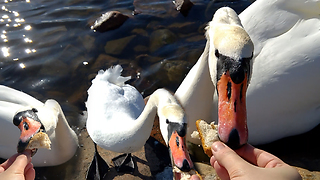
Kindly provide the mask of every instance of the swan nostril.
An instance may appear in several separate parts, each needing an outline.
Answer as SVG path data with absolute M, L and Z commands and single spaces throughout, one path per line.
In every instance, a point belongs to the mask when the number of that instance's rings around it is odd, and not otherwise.
M 240 137 L 238 132 L 237 129 L 232 129 L 232 131 L 230 133 L 229 137 L 228 142 L 225 143 L 229 146 L 229 147 L 233 149 L 237 149 L 241 147 L 240 142 Z
M 183 160 L 183 165 L 180 169 L 180 170 L 185 172 L 189 172 L 191 169 L 190 165 L 186 159 Z
M 230 101 L 231 95 L 231 82 L 228 82 L 227 85 L 227 93 L 228 101 Z

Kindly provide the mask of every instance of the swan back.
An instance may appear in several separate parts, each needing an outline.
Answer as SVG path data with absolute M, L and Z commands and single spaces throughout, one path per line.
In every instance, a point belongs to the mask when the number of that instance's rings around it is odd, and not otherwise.
M 78 139 L 77 134 L 73 131 L 68 122 L 58 102 L 52 99 L 50 99 L 45 102 L 44 106 L 38 107 L 34 107 L 38 110 L 37 114 L 47 133 L 51 141 L 51 150 L 43 149 L 39 149 L 35 155 L 32 160 L 34 164 L 39 164 L 44 163 L 40 166 L 52 166 L 61 164 L 67 161 L 73 157 L 78 147 Z
M 7 87 L 3 85 L 0 85 L 0 100 L 1 102 L 5 102 L 21 106 L 21 108 L 25 106 L 32 106 L 36 107 L 39 106 L 43 106 L 43 103 L 40 101 L 29 95 L 17 90 Z
M 125 85 L 124 83 L 132 78 L 130 76 L 126 77 L 121 76 L 121 74 L 122 70 L 123 70 L 121 66 L 117 65 L 117 66 L 112 67 L 109 69 L 105 71 L 101 70 L 99 71 L 97 76 L 95 78 L 92 83 L 94 83 L 96 81 L 103 82 L 107 81 L 120 87 Z
M 105 119 L 112 119 L 114 115 L 116 117 L 127 116 L 132 119 L 136 119 L 140 115 L 142 111 L 144 106 L 144 102 L 142 97 L 140 93 L 133 87 L 129 85 L 124 84 L 130 77 L 121 77 L 122 68 L 119 64 L 118 66 L 112 67 L 105 71 L 100 70 L 97 75 L 92 81 L 92 85 L 88 90 L 88 99 L 86 103 L 89 112 L 88 119 L 98 119 L 98 117 L 105 117 Z M 101 119 L 102 123 L 104 121 Z
M 88 114 L 87 123 L 86 123 L 88 132 L 93 141 L 103 148 L 117 152 L 126 152 L 135 151 L 142 147 L 145 142 L 140 141 L 139 137 L 134 140 L 135 133 L 132 129 L 136 128 L 138 124 L 136 120 L 140 115 L 145 107 L 143 98 L 139 92 L 133 87 L 123 83 L 131 78 L 129 77 L 121 77 L 122 68 L 119 64 L 118 66 L 112 67 L 105 71 L 101 70 L 98 73 L 95 79 L 93 79 L 91 87 L 88 90 L 88 98 L 86 104 Z M 124 143 L 124 141 L 132 141 L 130 142 Z M 127 146 L 131 144 L 133 145 L 131 147 Z
M 239 16 L 244 27 L 250 36 L 255 46 L 255 50 L 254 57 L 258 56 L 263 51 L 270 56 L 276 55 L 282 51 L 283 47 L 292 48 L 292 46 L 299 46 L 301 52 L 307 52 L 311 49 L 307 45 L 317 46 L 315 40 L 319 38 L 319 29 L 320 21 L 319 23 L 320 1 L 318 0 L 311 1 L 305 0 L 293 0 L 289 2 L 285 0 L 260 0 L 255 2 L 242 12 Z M 268 49 L 279 50 L 275 52 L 271 51 L 267 51 Z M 313 53 L 304 53 L 308 55 Z M 299 53 L 291 53 L 294 55 Z M 288 46 L 283 46 L 285 44 Z
M 315 82 L 320 82 L 320 42 L 320 33 L 319 29 L 320 25 L 320 0 L 293 0 L 289 1 L 283 0 L 258 0 L 251 5 L 239 15 L 243 26 L 250 36 L 255 46 L 252 78 L 247 95 L 249 142 L 255 144 L 267 143 L 284 137 L 302 133 L 307 131 L 316 126 L 319 122 L 320 113 L 318 109 L 320 102 L 319 94 L 320 88 L 320 84 Z

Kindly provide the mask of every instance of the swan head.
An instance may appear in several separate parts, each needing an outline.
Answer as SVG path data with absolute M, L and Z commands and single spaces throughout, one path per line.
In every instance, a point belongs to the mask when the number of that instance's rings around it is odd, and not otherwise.
M 31 108 L 24 110 L 23 110 L 16 113 L 13 119 L 13 124 L 17 126 L 19 128 L 21 133 L 17 147 L 17 152 L 21 153 L 26 149 L 32 137 L 36 134 L 40 132 L 45 132 L 45 129 L 43 125 L 38 117 L 36 113 L 38 112 L 37 109 L 29 107 Z M 32 149 L 32 155 L 34 155 L 37 151 L 37 149 Z
M 218 97 L 218 131 L 220 140 L 224 142 L 232 148 L 238 148 L 247 143 L 248 137 L 246 107 L 246 92 L 248 84 L 249 84 L 252 70 L 252 62 L 254 47 L 252 42 L 249 36 L 242 26 L 239 18 L 235 11 L 227 7 L 217 9 L 212 21 L 208 25 L 206 33 L 207 40 L 209 41 L 209 64 L 211 79 L 216 88 Z
M 186 146 L 187 122 L 187 120 L 184 111 L 179 104 L 170 104 L 158 109 L 159 120 L 160 124 L 160 129 L 163 137 L 168 146 L 171 158 L 173 168 L 176 167 L 182 171 L 187 172 L 194 168 L 193 162 L 192 162 L 187 149 Z M 179 175 L 174 175 L 177 176 Z

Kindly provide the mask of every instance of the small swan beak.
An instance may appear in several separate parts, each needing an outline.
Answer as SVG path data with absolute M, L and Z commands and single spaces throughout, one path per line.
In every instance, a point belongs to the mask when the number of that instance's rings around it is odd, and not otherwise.
M 220 140 L 227 144 L 230 148 L 236 149 L 247 143 L 248 137 L 246 105 L 247 77 L 247 73 L 245 73 L 244 79 L 240 82 L 234 83 L 230 76 L 229 71 L 223 73 L 217 83 L 217 88 L 219 100 L 218 103 L 218 117 L 219 121 L 218 126 L 218 132 Z
M 178 135 L 179 134 L 175 131 L 174 131 L 171 136 L 169 140 L 169 147 L 171 154 L 172 166 L 175 166 L 181 170 L 181 171 L 188 172 L 192 169 L 194 168 L 193 162 L 192 162 L 186 147 L 185 138 Z

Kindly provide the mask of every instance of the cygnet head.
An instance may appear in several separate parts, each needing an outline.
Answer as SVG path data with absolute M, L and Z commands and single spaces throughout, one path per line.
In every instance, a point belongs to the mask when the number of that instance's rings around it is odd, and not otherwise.
M 162 135 L 168 146 L 171 158 L 172 166 L 177 168 L 182 171 L 187 172 L 194 168 L 193 162 L 192 162 L 187 149 L 186 144 L 187 122 L 186 116 L 184 111 L 177 101 L 174 101 L 169 104 L 162 107 L 158 109 L 158 113 L 159 117 L 160 127 Z

